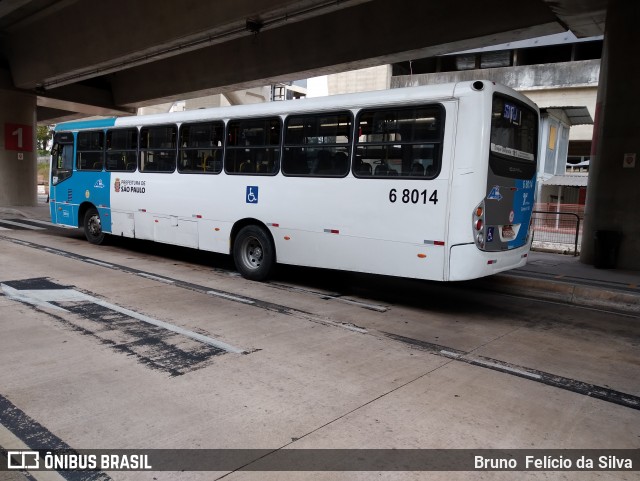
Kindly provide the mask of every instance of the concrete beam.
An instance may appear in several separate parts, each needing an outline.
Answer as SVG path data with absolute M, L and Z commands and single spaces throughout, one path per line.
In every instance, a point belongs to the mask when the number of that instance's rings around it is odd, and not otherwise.
M 556 14 L 560 21 L 578 37 L 588 37 L 602 35 L 604 34 L 606 15 L 609 0 L 544 0 L 552 11 Z
M 480 8 L 474 0 L 458 0 L 456 10 L 464 13 L 451 22 L 451 10 L 433 2 L 375 0 L 370 2 L 259 33 L 250 37 L 244 37 L 115 73 L 111 78 L 116 105 L 141 106 L 184 98 L 187 91 L 195 97 L 328 73 L 441 54 L 474 47 L 480 44 L 496 44 L 534 36 L 562 32 L 562 28 L 546 5 L 536 0 L 516 2 L 501 0 L 486 0 Z M 491 21 L 478 21 L 479 16 Z
M 110 91 L 103 89 L 77 84 L 60 87 L 52 90 L 40 91 L 38 97 L 38 106 L 72 112 L 77 112 L 88 116 L 99 115 L 103 116 L 132 115 L 136 113 L 135 109 L 118 107 L 114 104 L 112 95 Z
M 7 69 L 3 68 L 0 68 L 0 89 L 6 90 L 10 90 L 13 89 L 13 84 L 11 76 L 11 72 Z
M 180 2 L 158 2 L 154 0 L 112 0 L 108 2 L 89 0 L 77 0 L 52 10 L 50 14 L 10 28 L 6 34 L 4 49 L 10 64 L 16 87 L 28 89 L 56 86 L 104 74 L 130 66 L 177 55 L 210 44 L 227 40 L 234 35 L 251 36 L 246 27 L 247 18 L 255 19 L 264 25 L 264 29 L 276 28 L 280 22 L 292 23 L 304 18 L 353 5 L 368 0 L 344 0 L 339 2 L 323 0 L 218 0 L 214 3 L 197 0 L 184 0 Z
M 482 79 L 490 80 L 518 90 L 541 90 L 545 89 L 597 87 L 600 69 L 600 59 L 535 65 L 480 69 L 397 76 L 392 78 L 391 87 L 393 88 L 454 82 Z
M 49 125 L 78 119 L 87 117 L 86 115 L 75 112 L 52 108 L 38 106 L 36 110 L 37 125 Z

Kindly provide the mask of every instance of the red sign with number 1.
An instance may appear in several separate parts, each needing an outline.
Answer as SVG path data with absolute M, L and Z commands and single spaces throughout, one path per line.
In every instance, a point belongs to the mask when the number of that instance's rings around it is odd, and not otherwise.
M 5 135 L 5 150 L 29 152 L 33 151 L 33 126 L 24 124 L 5 123 L 5 127 L 4 131 Z

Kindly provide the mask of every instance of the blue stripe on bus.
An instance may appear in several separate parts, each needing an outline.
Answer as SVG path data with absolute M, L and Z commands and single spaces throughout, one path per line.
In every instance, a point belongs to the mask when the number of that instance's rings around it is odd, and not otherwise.
M 530 180 L 523 180 L 519 179 L 515 181 L 516 191 L 513 198 L 512 210 L 514 214 L 513 224 L 520 224 L 520 229 L 516 238 L 507 243 L 509 249 L 521 247 L 525 242 L 534 205 L 535 180 L 535 176 Z
M 85 129 L 98 128 L 112 127 L 115 125 L 116 117 L 101 119 L 95 120 L 73 121 L 59 124 L 55 126 L 55 131 L 64 131 Z

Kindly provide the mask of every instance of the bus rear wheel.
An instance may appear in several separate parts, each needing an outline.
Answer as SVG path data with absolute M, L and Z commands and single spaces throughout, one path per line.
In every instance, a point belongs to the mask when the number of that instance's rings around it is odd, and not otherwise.
M 237 269 L 244 278 L 257 281 L 264 281 L 269 277 L 275 264 L 275 249 L 272 241 L 268 233 L 261 227 L 254 225 L 244 226 L 238 233 L 233 244 L 233 257 Z
M 103 243 L 106 234 L 103 232 L 99 213 L 96 208 L 91 207 L 86 212 L 84 218 L 84 233 L 86 238 L 90 243 L 98 245 Z

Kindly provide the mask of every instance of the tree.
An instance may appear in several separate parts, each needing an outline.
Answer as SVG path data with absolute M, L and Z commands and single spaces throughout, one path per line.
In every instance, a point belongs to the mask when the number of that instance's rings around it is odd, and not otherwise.
M 53 135 L 53 131 L 50 126 L 44 125 L 40 126 L 37 126 L 37 147 L 39 155 L 47 155 L 49 150 L 48 145 Z

